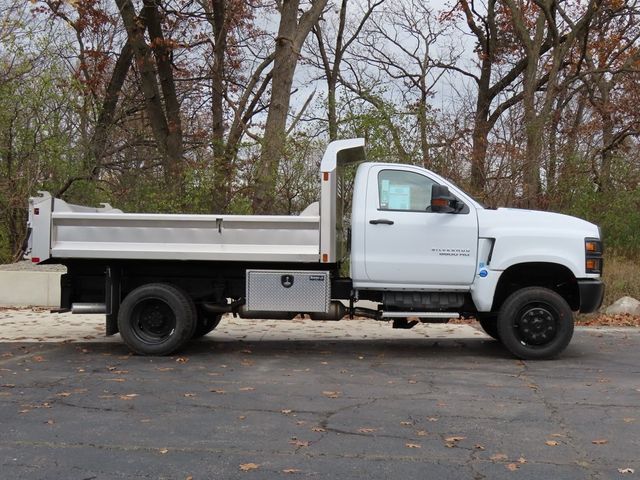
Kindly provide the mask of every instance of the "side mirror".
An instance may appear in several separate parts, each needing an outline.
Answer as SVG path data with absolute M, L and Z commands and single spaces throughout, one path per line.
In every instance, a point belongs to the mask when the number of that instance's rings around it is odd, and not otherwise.
M 446 185 L 432 185 L 430 208 L 432 212 L 439 213 L 456 213 L 460 211 L 464 208 L 464 204 L 451 195 Z

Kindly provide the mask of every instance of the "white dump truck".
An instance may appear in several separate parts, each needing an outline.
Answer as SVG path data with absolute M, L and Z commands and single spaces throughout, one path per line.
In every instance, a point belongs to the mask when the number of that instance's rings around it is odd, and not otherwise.
M 106 314 L 106 335 L 119 333 L 133 352 L 148 355 L 172 354 L 192 339 L 214 330 L 225 312 L 245 318 L 290 319 L 301 313 L 317 320 L 336 320 L 355 315 L 390 321 L 397 328 L 410 328 L 418 322 L 444 322 L 457 317 L 476 317 L 487 333 L 501 342 L 515 356 L 525 359 L 551 358 L 563 351 L 572 338 L 575 312 L 594 312 L 601 304 L 604 291 L 601 275 L 603 266 L 600 228 L 576 217 L 545 212 L 485 207 L 450 182 L 429 170 L 411 165 L 366 162 L 364 139 L 332 141 L 324 154 L 320 169 L 321 199 L 297 216 L 213 215 L 125 213 L 106 204 L 99 208 L 71 205 L 44 192 L 29 200 L 29 237 L 25 252 L 32 262 L 64 264 L 68 270 L 61 280 L 61 311 Z M 356 167 L 350 218 L 344 213 L 345 168 Z M 358 300 L 374 301 L 377 308 L 358 308 Z M 349 276 L 341 275 L 348 261 Z

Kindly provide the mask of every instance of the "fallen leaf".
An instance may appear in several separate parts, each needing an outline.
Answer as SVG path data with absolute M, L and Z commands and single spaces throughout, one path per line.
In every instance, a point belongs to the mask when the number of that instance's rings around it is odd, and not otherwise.
M 185 392 L 184 397 L 191 398 L 196 396 L 196 394 L 192 393 L 186 393 Z
M 607 444 L 608 442 L 608 440 L 606 439 L 598 439 L 596 440 L 592 440 L 592 444 L 599 445 Z
M 54 420 L 50 419 L 51 420 L 47 420 L 45 423 L 49 425 L 53 425 L 55 422 Z
M 401 421 L 400 424 L 406 426 L 412 425 L 412 422 L 408 421 Z
M 323 428 L 318 426 L 316 426 L 311 429 L 311 430 L 315 432 L 325 432 L 327 431 Z
M 238 389 L 240 390 L 238 391 L 253 391 L 256 389 L 253 387 L 243 387 Z
M 298 421 L 296 421 L 296 425 L 297 425 L 301 426 L 306 424 L 306 421 L 300 420 Z
M 417 384 L 417 381 L 415 380 L 408 380 L 408 383 L 411 384 Z
M 524 457 L 520 457 L 519 456 L 518 461 L 520 464 L 524 464 L 528 462 L 527 461 Z
M 372 433 L 378 430 L 374 428 L 359 428 L 357 431 L 357 432 L 362 433 Z
M 511 463 L 507 465 L 506 464 L 506 468 L 511 471 L 516 471 L 519 467 L 519 465 L 515 463 Z
M 246 418 L 246 416 L 245 415 L 241 415 L 237 417 L 239 420 L 245 420 Z
M 189 360 L 188 358 L 184 357 L 178 357 L 176 360 L 177 363 L 179 363 L 183 364 L 188 362 Z
M 416 432 L 416 435 L 419 436 L 427 436 L 428 434 L 429 433 L 425 430 L 420 430 Z
M 436 417 L 427 417 L 427 421 L 432 422 L 437 422 L 438 420 L 438 418 Z
M 506 454 L 502 453 L 498 453 L 491 456 L 490 459 L 494 461 L 500 461 L 507 460 L 508 456 Z
M 622 474 L 632 474 L 636 471 L 632 468 L 618 468 L 618 472 Z
M 258 469 L 260 465 L 255 463 L 247 463 L 245 464 L 240 464 L 239 467 L 241 471 L 249 471 L 253 470 Z
M 407 443 L 404 445 L 408 448 L 411 448 L 416 449 L 421 448 L 421 445 L 412 443 Z
M 223 389 L 211 389 L 210 392 L 220 394 L 224 394 L 227 392 Z
M 622 420 L 626 423 L 631 423 L 635 421 L 636 419 L 632 417 L 627 417 Z
M 284 473 L 289 474 L 293 474 L 301 472 L 301 470 L 300 469 L 290 468 L 289 469 L 285 469 L 281 471 Z
M 566 436 L 564 434 L 556 433 L 550 435 L 552 436 L 550 437 L 563 438 Z
M 309 441 L 303 441 L 296 439 L 292 439 L 292 440 L 288 443 L 297 447 L 308 447 L 310 443 Z
M 291 409 L 283 409 L 282 408 L 281 413 L 286 415 L 287 414 L 293 413 Z
M 140 395 L 136 394 L 124 394 L 126 395 L 121 395 L 118 397 L 122 400 L 131 400 Z
M 466 439 L 466 437 L 462 436 L 453 436 L 445 438 L 446 443 L 447 442 L 456 442 L 461 441 Z
M 475 449 L 480 450 L 485 450 L 485 447 L 481 444 L 475 444 L 474 447 Z
M 15 384 L 2 384 L 1 387 L 8 388 L 15 388 Z
M 327 397 L 330 398 L 337 398 L 340 396 L 341 392 L 337 391 L 323 391 L 322 394 Z
M 44 357 L 39 355 L 35 355 L 37 356 L 32 357 L 32 360 L 39 363 L 45 361 Z
M 556 446 L 560 443 L 554 440 L 549 440 L 545 442 L 546 445 L 551 446 Z
M 175 369 L 172 367 L 157 367 L 156 370 L 163 372 L 171 371 Z
M 163 448 L 159 450 L 159 453 L 164 455 L 165 454 L 169 452 L 169 450 L 165 448 Z

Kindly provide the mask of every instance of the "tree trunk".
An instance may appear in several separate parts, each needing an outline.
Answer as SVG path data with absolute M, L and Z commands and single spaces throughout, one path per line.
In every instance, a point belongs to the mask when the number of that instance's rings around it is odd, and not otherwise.
M 232 181 L 232 164 L 233 158 L 229 158 L 226 154 L 224 134 L 224 94 L 225 54 L 227 43 L 227 29 L 225 25 L 226 9 L 226 0 L 212 0 L 211 4 L 210 21 L 213 31 L 214 42 L 213 53 L 213 61 L 211 69 L 212 130 L 211 135 L 213 155 L 213 182 L 212 203 L 213 213 L 228 213 L 228 207 L 230 199 L 230 189 Z
M 112 126 L 119 97 L 123 85 L 131 65 L 133 54 L 131 44 L 128 40 L 123 47 L 117 60 L 104 96 L 101 108 L 91 141 L 91 149 L 94 165 L 91 175 L 95 176 L 98 172 L 104 155 L 108 138 L 108 130 Z
M 166 182 L 174 188 L 176 184 L 175 179 L 170 174 L 174 169 L 182 154 L 182 144 L 180 123 L 175 116 L 175 105 L 172 105 L 171 125 L 169 125 L 163 109 L 162 100 L 158 86 L 152 53 L 144 38 L 145 26 L 139 17 L 137 17 L 131 0 L 115 0 L 123 20 L 134 55 L 140 76 L 141 88 L 145 98 L 146 109 L 153 134 L 163 161 Z M 179 132 L 180 138 L 175 137 Z
M 320 16 L 328 0 L 314 0 L 309 8 L 298 21 L 299 0 L 283 0 L 280 9 L 281 16 L 275 50 L 274 63 L 272 74 L 272 91 L 270 104 L 265 127 L 264 136 L 260 159 L 256 171 L 252 205 L 254 213 L 261 214 L 273 211 L 274 207 L 276 178 L 280 161 L 284 153 L 286 137 L 286 124 L 291 94 L 291 88 L 300 50 L 313 25 Z
M 180 112 L 180 105 L 178 101 L 171 62 L 172 54 L 172 49 L 167 43 L 162 32 L 161 21 L 157 8 L 159 0 L 144 0 L 143 14 L 153 49 L 159 81 L 163 96 L 167 126 L 166 149 L 168 158 L 169 176 L 174 183 L 177 175 L 182 166 L 183 148 L 183 139 Z

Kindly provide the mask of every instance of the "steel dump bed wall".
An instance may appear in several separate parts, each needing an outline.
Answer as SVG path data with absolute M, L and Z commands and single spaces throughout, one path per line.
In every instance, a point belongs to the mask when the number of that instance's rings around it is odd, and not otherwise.
M 319 262 L 320 216 L 181 215 L 176 214 L 100 213 L 71 212 L 54 210 L 51 215 L 51 257 L 56 258 L 82 258 L 245 261 Z

